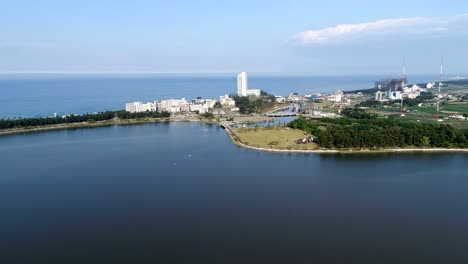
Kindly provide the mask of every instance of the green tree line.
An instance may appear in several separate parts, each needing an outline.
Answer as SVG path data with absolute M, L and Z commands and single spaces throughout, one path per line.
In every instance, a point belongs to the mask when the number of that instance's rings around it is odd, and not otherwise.
M 142 112 L 132 113 L 125 111 L 117 111 L 116 114 L 117 117 L 121 119 L 129 119 L 148 118 L 166 118 L 170 117 L 170 113 L 166 111 L 160 112 L 154 112 L 150 111 Z
M 314 135 L 316 142 L 322 147 L 330 149 L 375 148 L 414 147 L 430 147 L 453 148 L 468 148 L 468 129 L 458 129 L 449 125 L 399 121 L 391 118 L 359 119 L 345 117 L 336 119 L 323 119 L 317 120 L 300 118 L 293 121 L 288 124 L 289 127 L 303 130 Z
M 90 113 L 79 115 L 72 115 L 52 117 L 25 118 L 17 119 L 0 119 L 0 129 L 9 129 L 19 127 L 32 127 L 39 126 L 60 124 L 69 123 L 77 123 L 91 121 L 101 121 L 113 119 L 116 113 L 112 111 L 106 111 L 108 112 Z
M 165 118 L 170 116 L 170 113 L 166 112 L 152 112 L 132 113 L 124 111 L 105 111 L 107 112 L 92 113 L 88 113 L 80 115 L 76 115 L 74 114 L 65 116 L 49 117 L 26 118 L 10 119 L 0 119 L 0 130 L 16 128 L 21 127 L 33 127 L 49 125 L 66 124 L 86 122 L 103 121 L 110 120 L 116 117 L 123 119 L 150 118 Z

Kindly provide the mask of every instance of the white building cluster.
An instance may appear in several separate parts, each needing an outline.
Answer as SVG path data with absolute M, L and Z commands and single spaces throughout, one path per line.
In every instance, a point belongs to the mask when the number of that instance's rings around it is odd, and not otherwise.
M 171 113 L 192 112 L 205 113 L 215 106 L 216 100 L 212 99 L 202 99 L 198 98 L 189 103 L 185 98 L 183 98 L 179 100 L 174 99 L 157 101 L 145 103 L 140 102 L 128 103 L 126 105 L 126 111 L 131 113 L 142 112 L 167 112 Z
M 159 104 L 157 101 L 145 103 L 143 103 L 140 101 L 141 102 L 127 103 L 126 106 L 126 111 L 129 112 L 133 113 L 140 112 L 145 112 L 149 111 L 151 112 L 158 111 Z
M 299 95 L 297 94 L 299 93 L 290 93 L 287 97 L 286 99 L 287 101 L 292 103 L 296 103 L 300 102 L 303 98 Z
M 170 113 L 189 112 L 189 103 L 184 99 L 186 98 L 183 98 L 179 100 L 174 99 L 166 100 L 159 101 L 160 108 L 157 110 L 161 112 L 166 111 Z
M 326 100 L 329 101 L 336 103 L 340 103 L 344 101 L 345 101 L 345 96 L 343 92 L 339 90 L 334 93 L 326 96 Z
M 281 96 L 275 96 L 275 99 L 277 103 L 282 104 L 286 103 L 287 101 L 285 97 Z
M 178 99 L 163 100 L 144 103 L 140 101 L 138 102 L 127 103 L 125 108 L 127 112 L 135 113 L 142 112 L 168 112 L 172 114 L 176 113 L 193 112 L 197 112 L 201 114 L 214 111 L 212 111 L 217 102 L 215 99 L 203 99 L 198 97 L 190 102 L 185 99 L 186 98 Z M 248 89 L 248 78 L 246 72 L 241 72 L 237 78 L 237 92 L 239 96 L 261 96 L 261 90 L 257 89 Z M 236 106 L 235 100 L 226 94 L 227 95 L 220 96 L 219 100 L 220 106 L 226 109 L 227 107 L 230 112 L 235 112 L 240 110 L 234 106 Z M 219 112 L 226 112 L 221 110 Z
M 350 106 L 351 102 L 350 96 L 345 95 L 342 91 L 338 90 L 332 94 L 326 95 L 318 95 L 322 100 L 326 100 L 334 103 L 334 107 L 340 108 Z
M 227 95 L 221 96 L 220 97 L 220 103 L 222 106 L 229 107 L 235 106 L 235 101 L 234 99 L 229 97 L 229 95 L 225 94 Z
M 190 104 L 190 112 L 197 112 L 201 114 L 207 113 L 208 112 L 215 106 L 216 102 L 217 101 L 213 99 L 209 99 L 195 98 Z

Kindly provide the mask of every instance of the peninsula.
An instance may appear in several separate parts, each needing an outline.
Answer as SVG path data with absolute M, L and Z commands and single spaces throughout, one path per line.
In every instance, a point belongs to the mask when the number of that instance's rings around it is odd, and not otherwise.
M 233 128 L 226 124 L 222 124 L 235 144 L 242 147 L 260 151 L 294 153 L 320 153 L 393 152 L 468 152 L 468 129 L 458 129 L 448 125 L 405 122 L 391 118 L 380 118 L 376 115 L 366 113 L 362 110 L 355 110 L 347 109 L 344 117 L 337 119 L 315 119 L 299 118 L 283 126 L 274 126 L 247 128 Z

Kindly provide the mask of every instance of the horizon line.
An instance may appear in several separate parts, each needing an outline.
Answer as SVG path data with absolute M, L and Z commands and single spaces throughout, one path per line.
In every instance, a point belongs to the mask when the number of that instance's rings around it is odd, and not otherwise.
M 98 71 L 94 72 L 66 71 L 10 71 L 0 72 L 0 75 L 212 75 L 235 74 L 243 71 L 223 71 L 215 72 L 217 71 L 209 72 L 150 72 L 152 71 L 144 72 L 126 71 L 106 72 L 102 72 Z M 303 73 L 279 72 L 255 71 L 247 71 L 247 73 L 252 74 L 267 75 L 290 76 L 374 76 L 379 75 L 392 76 L 400 73 L 344 73 L 340 74 L 328 73 L 321 74 L 313 73 L 315 74 Z M 420 76 L 423 75 L 433 75 L 438 76 L 439 73 L 416 73 L 408 75 Z M 446 76 L 454 76 L 459 77 L 462 75 L 468 75 L 468 73 L 456 73 L 452 74 L 446 74 Z

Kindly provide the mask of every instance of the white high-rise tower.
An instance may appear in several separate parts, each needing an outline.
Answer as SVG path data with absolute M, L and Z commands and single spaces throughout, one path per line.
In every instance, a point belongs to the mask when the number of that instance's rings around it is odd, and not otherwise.
M 246 72 L 242 72 L 238 75 L 237 79 L 238 93 L 239 96 L 247 96 L 248 83 L 247 78 L 247 74 Z

